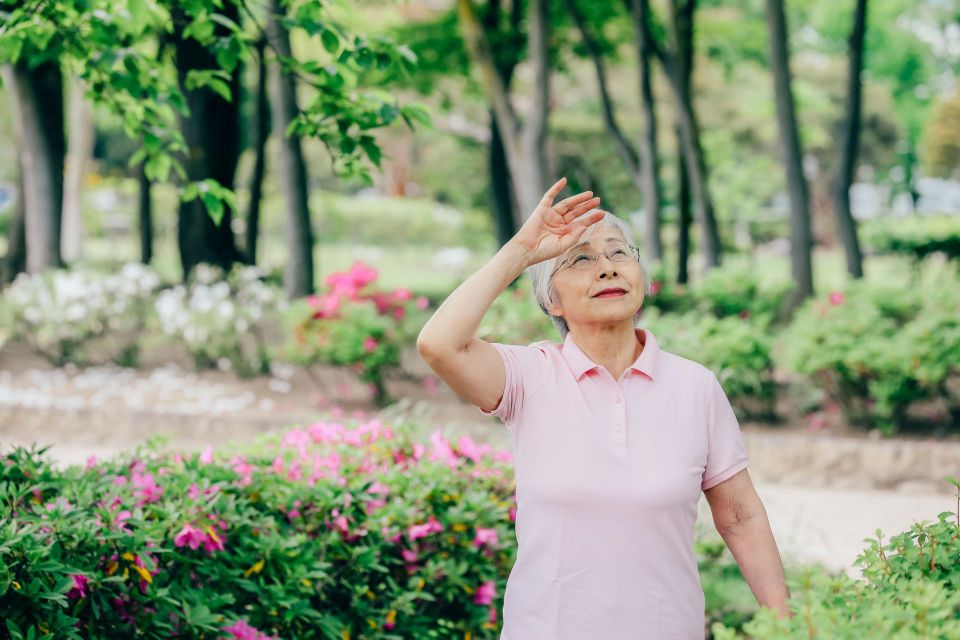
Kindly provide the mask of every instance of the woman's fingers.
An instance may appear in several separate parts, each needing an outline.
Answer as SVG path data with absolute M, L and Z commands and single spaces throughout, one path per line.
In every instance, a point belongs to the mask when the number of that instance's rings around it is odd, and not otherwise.
M 594 197 L 582 202 L 563 214 L 563 218 L 565 222 L 570 222 L 575 220 L 585 213 L 596 207 L 600 202 L 600 197 Z
M 553 208 L 566 217 L 567 213 L 575 206 L 594 195 L 592 191 L 586 191 L 565 199 L 560 202 L 553 205 Z
M 603 219 L 606 212 L 602 211 L 598 211 L 591 214 L 582 216 L 576 219 L 572 222 L 566 225 L 567 232 L 577 236 L 584 230 L 591 225 Z
M 548 208 L 553 206 L 553 201 L 566 184 L 566 178 L 564 176 L 549 188 L 541 200 L 540 205 Z

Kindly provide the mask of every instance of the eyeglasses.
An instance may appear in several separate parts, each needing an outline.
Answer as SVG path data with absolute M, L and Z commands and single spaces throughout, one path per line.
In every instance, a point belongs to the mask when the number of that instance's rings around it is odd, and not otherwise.
M 616 263 L 621 263 L 628 262 L 632 260 L 639 260 L 639 250 L 635 246 L 622 243 L 618 243 L 612 245 L 604 251 L 594 252 L 581 251 L 564 260 L 551 275 L 552 276 L 560 270 L 568 267 L 575 270 L 584 271 L 591 269 L 597 263 L 600 254 L 606 255 L 609 260 Z

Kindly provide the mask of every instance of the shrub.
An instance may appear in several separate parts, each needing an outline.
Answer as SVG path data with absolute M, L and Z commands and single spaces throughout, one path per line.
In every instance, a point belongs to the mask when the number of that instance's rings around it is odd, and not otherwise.
M 536 301 L 529 278 L 524 275 L 517 280 L 515 286 L 502 292 L 491 305 L 481 322 L 477 335 L 482 339 L 492 342 L 525 345 L 535 341 L 544 340 L 559 341 L 559 333 L 547 315 L 543 313 Z
M 0 315 L 6 325 L 4 332 L 9 338 L 23 340 L 37 353 L 55 365 L 60 366 L 69 362 L 84 365 L 94 361 L 94 354 L 107 353 L 111 361 L 128 366 L 137 364 L 140 347 L 140 334 L 147 322 L 154 292 L 160 284 L 159 277 L 148 267 L 139 263 L 127 263 L 118 272 L 107 274 L 85 269 L 49 270 L 39 274 L 20 273 L 4 294 L 2 302 L 4 310 Z
M 955 424 L 955 417 L 960 414 L 960 400 L 950 390 L 960 372 L 960 318 L 956 315 L 960 304 L 959 280 L 955 271 L 946 270 L 910 285 L 854 283 L 845 291 L 838 291 L 807 301 L 799 310 L 784 336 L 786 364 L 797 372 L 807 376 L 841 407 L 850 423 L 866 427 L 876 427 L 886 433 L 896 432 L 907 420 L 907 411 L 912 404 L 923 399 L 940 402 L 947 424 Z
M 250 627 L 269 636 L 288 638 L 430 638 L 495 637 L 497 611 L 514 552 L 512 483 L 506 472 L 510 456 L 462 436 L 456 444 L 435 431 L 426 447 L 375 420 L 352 425 L 324 421 L 259 442 L 245 450 L 184 455 L 140 450 L 134 457 L 55 471 L 37 450 L 17 449 L 0 460 L 0 497 L 11 516 L 0 525 L 0 615 L 12 636 L 70 638 L 136 635 L 142 637 L 238 637 Z
M 960 215 L 942 215 L 929 217 L 889 218 L 876 221 L 864 226 L 865 243 L 881 253 L 899 253 L 908 255 L 916 259 L 921 259 L 939 251 L 952 260 L 960 258 Z
M 291 305 L 287 318 L 291 336 L 284 350 L 286 359 L 308 366 L 320 362 L 354 367 L 364 381 L 372 384 L 376 401 L 382 405 L 388 402 L 383 376 L 386 369 L 398 365 L 401 349 L 406 345 L 412 344 L 425 321 L 423 312 L 429 304 L 425 297 L 415 297 L 407 288 L 381 292 L 374 285 L 378 275 L 377 270 L 358 261 L 346 272 L 334 273 L 327 277 L 328 292 L 306 298 Z
M 751 621 L 743 625 L 743 636 L 719 623 L 712 627 L 716 640 L 731 640 L 742 636 L 756 639 L 859 638 L 895 638 L 905 640 L 933 638 L 960 638 L 960 537 L 960 508 L 957 513 L 945 512 L 939 514 L 936 523 L 919 522 L 884 545 L 881 531 L 877 530 L 875 539 L 864 539 L 868 546 L 854 563 L 861 568 L 862 580 L 855 580 L 843 574 L 838 577 L 806 572 L 799 592 L 790 599 L 793 617 L 779 620 L 771 609 L 762 608 Z M 950 482 L 960 487 L 956 480 L 948 478 Z
M 236 265 L 226 274 L 218 267 L 202 264 L 194 269 L 186 285 L 177 285 L 158 294 L 155 307 L 163 332 L 173 337 L 187 349 L 198 368 L 229 367 L 242 377 L 269 372 L 270 356 L 266 332 L 278 319 L 276 311 L 285 309 L 287 304 L 279 289 L 262 283 L 262 273 L 257 267 Z

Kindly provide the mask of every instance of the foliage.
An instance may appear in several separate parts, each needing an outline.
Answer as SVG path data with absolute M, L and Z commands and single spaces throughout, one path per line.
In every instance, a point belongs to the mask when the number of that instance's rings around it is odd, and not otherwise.
M 192 0 L 69 0 L 62 2 L 30 2 L 0 5 L 0 63 L 57 61 L 82 78 L 95 101 L 119 119 L 128 137 L 143 144 L 130 160 L 131 166 L 144 162 L 148 178 L 165 182 L 172 171 L 186 180 L 182 162 L 186 142 L 178 128 L 178 116 L 189 116 L 184 91 L 205 88 L 232 101 L 229 79 L 239 66 L 251 62 L 258 40 L 265 37 L 263 19 L 242 0 Z M 380 166 L 381 151 L 370 131 L 402 119 L 412 129 L 415 122 L 430 124 L 426 109 L 414 103 L 401 105 L 396 97 L 376 87 L 387 68 L 404 75 L 414 67 L 416 58 L 410 49 L 381 36 L 370 37 L 352 32 L 326 3 L 307 2 L 293 6 L 288 15 L 278 16 L 290 30 L 316 44 L 317 55 L 282 57 L 277 62 L 307 88 L 310 96 L 286 132 L 318 138 L 330 152 L 335 172 L 362 177 L 369 182 L 367 163 Z M 172 58 L 161 44 L 172 41 L 171 33 L 210 49 L 217 61 L 214 69 L 191 70 L 180 87 Z M 185 185 L 184 199 L 202 198 L 211 215 L 217 219 L 232 201 L 231 193 L 212 179 Z
M 809 300 L 798 311 L 785 336 L 785 363 L 793 370 L 808 377 L 843 409 L 849 422 L 891 433 L 907 422 L 907 409 L 918 400 L 930 400 L 940 403 L 940 420 L 954 425 L 960 402 L 951 388 L 960 372 L 960 288 L 956 268 L 949 264 L 916 282 L 876 284 L 857 282 L 846 289 Z
M 351 366 L 359 373 L 362 379 L 372 385 L 377 402 L 384 405 L 388 400 L 383 378 L 385 368 L 399 365 L 400 353 L 404 346 L 411 344 L 425 321 L 423 313 L 429 302 L 422 296 L 415 299 L 410 290 L 402 288 L 391 291 L 380 291 L 373 286 L 378 276 L 377 270 L 358 261 L 348 271 L 333 273 L 325 279 L 330 291 L 293 303 L 286 316 L 290 329 L 290 339 L 285 347 L 286 357 L 300 364 L 309 365 L 318 362 Z
M 855 580 L 843 574 L 836 577 L 819 574 L 805 574 L 801 592 L 791 598 L 792 618 L 778 620 L 773 611 L 765 608 L 743 626 L 743 636 L 719 624 L 712 626 L 715 640 L 732 640 L 743 637 L 766 639 L 803 639 L 815 637 L 846 639 L 865 638 L 887 638 L 901 640 L 960 637 L 960 563 L 955 562 L 960 550 L 960 508 L 956 514 L 947 511 L 939 514 L 936 523 L 918 522 L 907 531 L 894 536 L 884 545 L 881 530 L 876 530 L 876 539 L 864 539 L 868 546 L 854 562 L 861 568 L 863 580 Z M 960 483 L 950 477 L 946 479 L 953 484 L 960 490 Z
M 0 331 L 10 338 L 25 340 L 34 351 L 58 366 L 70 362 L 81 364 L 92 362 L 96 354 L 108 353 L 113 361 L 122 365 L 135 365 L 138 359 L 140 334 L 147 321 L 154 292 L 161 283 L 158 277 L 150 268 L 138 263 L 128 263 L 115 273 L 104 273 L 86 269 L 50 270 L 34 275 L 20 274 L 5 292 L 0 302 L 4 310 L 0 315 L 5 326 Z
M 874 221 L 864 227 L 863 233 L 865 242 L 875 250 L 882 253 L 892 252 L 904 254 L 919 260 L 939 251 L 950 259 L 960 259 L 960 215 L 931 216 L 931 217 L 887 218 Z
M 276 312 L 285 310 L 287 303 L 278 288 L 262 283 L 262 272 L 256 267 L 235 265 L 226 275 L 219 267 L 201 264 L 194 269 L 186 285 L 177 285 L 161 292 L 157 297 L 155 307 L 163 332 L 179 341 L 190 353 L 198 368 L 229 365 L 238 375 L 245 376 L 268 372 L 271 357 L 267 332 L 279 319 Z
M 137 635 L 143 637 L 250 637 L 248 626 L 267 635 L 288 638 L 432 638 L 493 637 L 501 594 L 514 557 L 512 483 L 505 472 L 511 456 L 463 437 L 455 444 L 436 431 L 427 447 L 374 420 L 353 426 L 323 421 L 249 447 L 252 453 L 205 450 L 200 455 L 160 454 L 153 450 L 103 463 L 91 459 L 86 466 L 57 471 L 39 452 L 17 449 L 0 459 L 0 499 L 10 516 L 0 526 L 0 615 L 11 637 L 72 638 Z

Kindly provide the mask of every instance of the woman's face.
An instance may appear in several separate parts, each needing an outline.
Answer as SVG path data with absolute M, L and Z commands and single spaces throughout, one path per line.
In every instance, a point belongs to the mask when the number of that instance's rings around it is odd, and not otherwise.
M 595 263 L 582 269 L 571 268 L 571 263 L 581 254 L 593 256 L 598 251 L 611 249 L 618 245 L 627 244 L 621 232 L 615 227 L 608 225 L 595 230 L 588 241 L 576 245 L 560 256 L 556 264 L 560 266 L 566 260 L 568 265 L 555 272 L 553 281 L 557 297 L 550 309 L 550 314 L 563 316 L 569 326 L 580 323 L 614 323 L 631 320 L 644 301 L 643 278 L 640 264 L 631 253 L 629 259 L 621 262 L 612 261 L 604 254 L 600 254 Z M 622 293 L 597 295 L 608 289 L 621 289 Z

